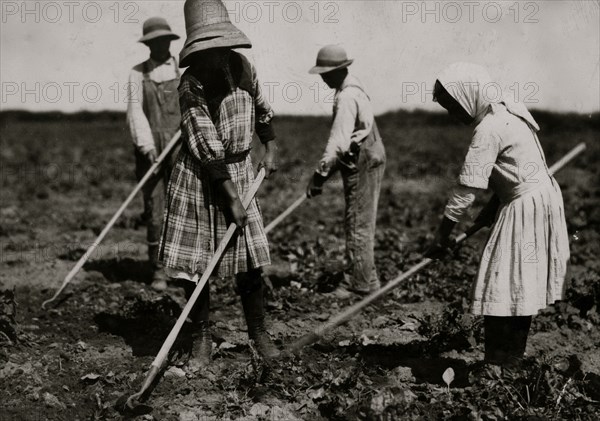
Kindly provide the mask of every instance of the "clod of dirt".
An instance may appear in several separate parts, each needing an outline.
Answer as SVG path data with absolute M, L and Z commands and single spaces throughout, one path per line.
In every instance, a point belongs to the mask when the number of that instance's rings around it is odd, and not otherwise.
M 258 417 L 262 417 L 266 416 L 270 408 L 266 405 L 261 403 L 255 403 L 251 408 L 249 412 L 251 416 Z
M 0 369 L 0 379 L 6 379 L 10 377 L 15 376 L 30 375 L 33 371 L 33 367 L 31 362 L 27 362 L 24 364 L 19 364 L 9 361 Z
M 408 388 L 404 388 L 393 394 L 388 388 L 382 392 L 375 395 L 371 400 L 370 405 L 369 418 L 381 416 L 387 408 L 397 406 L 409 405 L 419 397 Z
M 85 383 L 90 384 L 97 382 L 98 380 L 101 376 L 95 373 L 90 373 L 83 376 L 82 376 L 80 380 Z
M 180 413 L 179 414 L 178 421 L 196 421 L 199 419 L 198 418 L 194 412 L 190 411 L 184 411 Z
M 66 409 L 66 405 L 60 401 L 57 397 L 47 392 L 45 392 L 43 396 L 44 404 L 48 407 L 60 409 Z
M 415 382 L 416 380 L 410 367 L 405 367 L 399 366 L 390 371 L 389 375 L 397 384 L 410 383 Z
M 301 421 L 301 419 L 299 418 L 292 412 L 286 408 L 282 408 L 278 406 L 272 407 L 270 412 L 269 419 L 276 421 Z
M 180 368 L 176 367 L 170 367 L 165 373 L 166 378 L 170 377 L 177 378 L 184 378 L 186 375 L 185 371 Z

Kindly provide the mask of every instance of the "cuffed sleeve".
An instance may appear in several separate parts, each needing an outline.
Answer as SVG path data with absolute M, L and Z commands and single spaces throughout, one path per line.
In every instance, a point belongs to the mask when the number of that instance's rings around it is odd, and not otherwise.
M 206 170 L 211 181 L 216 182 L 230 179 L 225 162 L 225 150 L 216 128 L 212 122 L 201 84 L 192 76 L 184 74 L 179 89 L 183 136 L 186 145 L 190 152 L 202 165 Z

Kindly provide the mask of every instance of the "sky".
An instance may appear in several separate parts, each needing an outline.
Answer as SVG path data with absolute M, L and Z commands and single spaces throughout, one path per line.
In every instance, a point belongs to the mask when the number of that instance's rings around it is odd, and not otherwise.
M 453 61 L 467 61 L 485 65 L 505 95 L 522 101 L 530 108 L 586 113 L 600 111 L 600 0 L 548 1 L 442 1 L 357 0 L 335 1 L 243 1 L 225 0 L 232 22 L 246 33 L 253 43 L 253 49 L 241 51 L 255 63 L 263 89 L 278 114 L 330 114 L 332 105 L 332 94 L 318 76 L 307 74 L 320 48 L 328 44 L 341 44 L 354 61 L 349 70 L 362 81 L 370 95 L 377 114 L 396 109 L 415 109 L 438 110 L 439 106 L 431 101 L 431 91 L 437 75 Z M 0 54 L 1 110 L 20 109 L 35 111 L 126 110 L 126 85 L 130 68 L 148 57 L 148 48 L 136 41 L 141 37 L 143 21 L 152 16 L 164 16 L 182 38 L 171 45 L 173 55 L 178 56 L 185 38 L 183 1 L 168 0 L 130 1 L 1 1 Z

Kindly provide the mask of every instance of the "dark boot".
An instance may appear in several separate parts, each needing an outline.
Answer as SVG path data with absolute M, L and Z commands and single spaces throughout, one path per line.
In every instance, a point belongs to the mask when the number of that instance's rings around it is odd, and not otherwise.
M 276 358 L 280 353 L 273 344 L 265 328 L 265 316 L 263 290 L 263 280 L 259 271 L 253 271 L 247 274 L 238 275 L 237 279 L 238 285 L 238 291 L 240 294 L 248 330 L 249 339 L 254 340 L 254 345 L 257 351 L 263 358 L 270 359 Z
M 209 311 L 210 299 L 209 286 L 207 282 L 200 294 L 189 315 L 192 325 L 194 342 L 192 350 L 192 355 L 187 365 L 194 371 L 211 364 L 212 340 L 209 318 Z M 185 294 L 188 301 L 197 285 L 188 281 L 185 285 Z
M 501 366 L 506 362 L 507 358 L 506 347 L 506 343 L 509 339 L 507 336 L 509 332 L 507 320 L 509 319 L 508 317 L 488 316 L 484 316 L 485 355 L 484 361 L 487 363 Z
M 507 345 L 506 350 L 507 356 L 505 366 L 509 368 L 513 368 L 518 367 L 523 359 L 525 352 L 527 341 L 532 319 L 532 316 L 516 316 L 510 318 L 509 324 L 510 328 L 509 336 L 507 338 Z
M 508 316 L 506 317 L 484 316 L 485 338 L 485 361 L 494 364 L 509 368 L 518 366 L 523 359 L 532 318 L 531 316 Z

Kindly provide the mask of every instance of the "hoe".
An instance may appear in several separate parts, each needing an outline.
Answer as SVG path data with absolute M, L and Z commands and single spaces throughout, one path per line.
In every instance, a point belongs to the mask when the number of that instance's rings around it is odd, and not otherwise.
M 402 282 L 434 261 L 432 258 L 424 258 L 421 262 L 399 275 L 379 290 L 364 298 L 364 299 L 348 308 L 341 313 L 320 325 L 312 331 L 301 337 L 289 346 L 289 351 L 296 352 L 304 347 L 317 341 L 326 332 L 344 323 L 357 314 L 363 309 L 395 288 Z M 560 170 L 580 153 L 586 149 L 586 144 L 582 142 L 548 169 L 551 176 Z M 463 242 L 487 225 L 475 223 L 468 230 L 457 237 L 455 241 L 457 245 Z
M 154 381 L 162 366 L 184 323 L 201 292 L 219 261 L 228 244 L 236 232 L 237 227 L 233 222 L 229 227 L 209 263 L 199 282 L 197 274 L 192 281 L 197 282 L 197 284 L 194 291 L 151 365 L 149 371 L 139 392 L 130 396 L 129 398 L 121 397 L 117 402 L 117 409 L 132 411 L 136 412 L 136 402 L 148 389 Z M 265 176 L 265 170 L 261 169 L 252 185 L 244 198 L 243 203 L 244 209 L 249 206 Z
M 139 404 L 139 400 L 148 390 L 156 378 L 185 320 L 229 241 L 235 233 L 236 226 L 232 224 L 221 242 L 205 272 L 202 276 L 188 302 L 152 364 L 140 391 L 128 397 L 124 395 L 117 400 L 116 408 L 122 411 L 139 414 L 149 412 L 153 409 L 147 405 Z M 298 339 L 289 346 L 281 355 L 286 355 L 297 352 L 303 348 L 319 340 L 324 333 L 346 322 L 366 307 L 392 290 L 405 280 L 419 271 L 434 261 L 430 258 L 425 258 L 419 263 L 402 273 L 379 290 L 373 293 Z M 557 172 L 587 148 L 585 144 L 581 143 L 548 169 L 551 175 Z M 305 195 L 298 199 L 285 211 L 266 227 L 266 231 L 271 230 L 298 207 L 306 199 Z M 247 207 L 254 196 L 265 174 L 262 169 L 244 200 L 244 206 Z M 457 245 L 463 242 L 487 225 L 476 223 L 465 232 L 455 239 Z
M 86 251 L 65 278 L 62 284 L 52 297 L 42 303 L 42 309 L 46 309 L 46 306 L 57 298 L 84 265 L 110 230 L 127 207 L 137 194 L 149 180 L 152 177 L 159 172 L 163 161 L 167 158 L 170 153 L 174 148 L 180 139 L 181 132 L 179 130 L 173 137 L 159 156 L 156 161 L 147 172 L 110 220 L 90 247 Z

